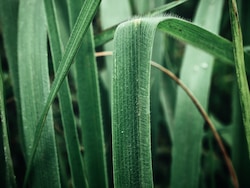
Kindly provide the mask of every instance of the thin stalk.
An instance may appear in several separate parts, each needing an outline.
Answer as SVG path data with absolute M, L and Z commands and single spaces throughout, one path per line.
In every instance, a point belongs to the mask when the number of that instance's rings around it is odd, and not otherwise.
M 154 62 L 151 62 L 151 65 L 165 73 L 167 75 L 179 85 L 186 93 L 192 101 L 202 116 L 209 126 L 217 142 L 222 153 L 226 163 L 231 176 L 232 181 L 235 188 L 238 188 L 239 186 L 238 179 L 234 168 L 231 160 L 228 154 L 218 133 L 208 115 L 202 106 L 189 89 L 183 84 L 181 80 L 176 77 L 172 72 L 160 65 Z

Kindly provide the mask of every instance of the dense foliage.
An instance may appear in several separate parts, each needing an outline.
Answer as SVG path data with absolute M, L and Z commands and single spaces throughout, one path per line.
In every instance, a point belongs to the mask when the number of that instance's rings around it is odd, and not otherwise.
M 237 0 L 237 10 L 235 0 L 181 0 L 177 1 L 163 0 L 83 0 L 0 0 L 0 112 L 1 116 L 0 139 L 0 186 L 5 187 L 168 187 L 239 187 L 250 187 L 249 175 L 250 171 L 250 98 L 247 80 L 250 70 L 250 23 L 249 1 Z

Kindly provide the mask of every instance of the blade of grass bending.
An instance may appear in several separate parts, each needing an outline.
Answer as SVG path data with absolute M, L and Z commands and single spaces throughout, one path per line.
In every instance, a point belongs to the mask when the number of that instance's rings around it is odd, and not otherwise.
M 164 32 L 182 41 L 195 47 L 199 48 L 229 64 L 230 66 L 234 65 L 233 48 L 232 43 L 226 39 L 212 33 L 190 22 L 186 21 L 182 19 L 171 16 L 168 16 L 168 19 L 164 20 L 159 24 L 158 28 Z M 113 27 L 105 32 L 100 34 L 95 37 L 95 41 L 97 45 L 101 45 L 105 43 L 113 38 Z M 246 62 L 250 61 L 250 56 L 245 51 L 244 56 Z M 246 64 L 246 71 L 250 73 L 250 64 Z
M 77 95 L 77 99 L 79 107 L 80 118 L 82 137 L 82 142 L 84 149 L 84 164 L 86 171 L 86 176 L 88 183 L 89 187 L 108 187 L 107 168 L 106 162 L 105 143 L 104 138 L 102 118 L 100 98 L 98 77 L 95 57 L 94 52 L 93 34 L 92 23 L 82 41 L 83 44 L 80 49 L 75 59 L 76 85 Z M 82 4 L 82 0 L 78 0 L 73 2 L 69 1 L 69 13 L 71 20 L 72 26 L 75 21 L 77 17 L 77 13 L 80 11 L 79 8 Z
M 243 123 L 245 127 L 245 132 L 248 145 L 249 159 L 250 157 L 250 105 L 250 97 L 249 88 L 247 80 L 245 67 L 244 58 L 244 51 L 243 46 L 242 35 L 238 16 L 237 5 L 235 1 L 236 0 L 229 0 L 229 9 L 231 25 L 233 44 L 233 50 L 237 79 L 238 83 L 241 106 L 242 111 Z
M 172 163 L 171 168 L 171 187 L 179 188 L 180 187 L 199 187 L 200 164 L 202 149 L 202 143 L 204 131 L 203 127 L 204 121 L 190 100 L 186 96 L 182 89 L 178 88 L 173 133 Z M 206 110 L 207 106 L 211 79 L 213 68 L 213 64 L 214 58 L 210 55 L 202 51 L 191 46 L 187 46 L 183 59 L 180 75 L 180 78 L 194 94 Z M 215 5 L 212 1 L 200 1 L 195 17 L 194 22 L 195 23 L 208 30 L 218 33 L 222 11 L 223 0 L 219 0 Z M 211 38 L 210 40 L 209 46 L 215 46 Z M 192 31 L 191 29 L 187 31 L 187 27 L 184 32 L 186 36 L 187 33 Z M 194 33 L 189 36 L 191 37 L 198 38 Z M 200 39 L 196 40 L 198 44 Z
M 3 78 L 2 74 L 1 59 L 0 60 L 0 123 L 1 127 L 0 128 L 0 140 L 1 138 L 0 145 L 0 150 L 1 154 L 0 156 L 1 176 L 0 178 L 1 182 L 1 186 L 6 187 L 16 187 L 15 175 L 14 174 L 13 164 L 11 156 L 9 141 L 8 136 L 8 130 L 7 126 L 5 109 L 4 94 Z
M 114 35 L 116 29 L 119 24 L 117 24 L 107 29 L 101 33 L 96 35 L 94 39 L 95 41 L 95 47 L 101 46 L 102 45 L 108 42 L 113 39 Z M 150 15 L 153 16 L 161 14 L 168 10 L 177 6 L 187 1 L 188 0 L 181 0 L 179 1 L 175 1 L 162 6 L 156 8 L 152 11 L 151 11 L 146 15 Z
M 49 94 L 46 100 L 46 104 L 44 108 L 43 109 L 42 114 L 37 124 L 37 128 L 36 130 L 34 143 L 32 149 L 31 156 L 28 164 L 28 168 L 26 174 L 27 178 L 28 177 L 33 159 L 42 133 L 47 114 L 48 114 L 50 107 L 62 83 L 67 75 L 67 74 L 75 56 L 81 44 L 82 39 L 88 28 L 90 23 L 93 18 L 98 6 L 99 6 L 100 2 L 100 0 L 93 1 L 91 0 L 87 0 L 83 5 L 81 11 L 72 31 L 60 64 L 56 73 L 55 79 L 51 87 L 51 89 Z
M 45 13 L 43 1 L 36 1 L 28 0 L 26 1 L 20 1 L 18 27 L 18 61 L 19 79 L 21 103 L 22 115 L 22 127 L 24 135 L 25 157 L 26 163 L 34 157 L 34 168 L 32 168 L 32 178 L 29 179 L 29 182 L 32 187 L 60 187 L 60 182 L 55 139 L 52 115 L 52 111 L 48 109 L 48 117 L 46 123 L 46 130 L 41 136 L 41 141 L 37 146 L 37 155 L 32 157 L 32 149 L 33 143 L 36 138 L 35 132 L 38 127 L 33 124 L 37 122 L 44 106 L 49 92 L 49 81 L 47 55 L 47 33 Z M 26 177 L 24 181 L 24 187 L 27 186 L 28 177 Z
M 69 160 L 70 169 L 72 177 L 74 187 L 86 187 L 87 183 L 85 179 L 83 170 L 82 157 L 80 151 L 80 146 L 77 133 L 76 126 L 74 119 L 70 90 L 69 89 L 68 81 L 67 77 L 66 77 L 58 93 L 62 120 L 63 124 L 63 128 L 65 137 L 67 152 Z M 52 55 L 54 70 L 55 73 L 59 65 L 59 62 L 62 56 L 62 45 L 61 38 L 58 27 L 58 22 L 56 16 L 55 7 L 54 3 L 50 0 L 44 0 L 46 13 L 47 17 L 48 27 L 48 32 Z
M 114 46 L 117 51 L 114 59 L 115 63 L 113 79 L 113 89 L 112 116 L 113 124 L 112 128 L 113 138 L 113 145 L 114 177 L 115 185 L 119 186 L 123 183 L 128 184 L 132 182 L 140 184 L 129 175 L 135 172 L 137 180 L 144 177 L 142 172 L 139 167 L 140 162 L 135 159 L 140 155 L 140 149 L 134 149 L 139 146 L 140 140 L 140 131 L 138 131 L 140 123 L 140 121 L 135 118 L 143 118 L 140 112 L 138 117 L 134 114 L 141 103 L 136 101 L 137 97 L 133 98 L 133 91 L 135 93 L 140 91 L 137 84 L 139 78 L 137 77 L 135 72 L 132 74 L 132 65 L 127 67 L 125 62 L 129 62 L 131 63 L 136 60 L 132 56 L 134 48 L 125 46 L 130 44 L 127 40 L 132 38 L 133 33 L 123 34 L 122 29 L 123 28 L 127 28 L 125 22 L 118 27 L 117 31 L 121 32 L 126 39 L 126 42 L 122 41 L 122 37 L 116 34 L 116 39 L 119 43 Z M 204 31 L 205 33 L 205 37 L 213 37 L 212 43 L 215 45 L 218 38 L 222 44 L 229 44 L 229 50 L 231 43 L 199 27 L 178 18 L 168 17 L 153 17 L 151 18 L 139 19 L 131 21 L 135 28 L 139 27 L 144 22 L 153 24 L 150 27 L 158 27 L 169 33 L 173 34 L 177 33 L 179 38 L 184 39 L 194 45 L 190 39 L 195 39 L 198 30 L 202 32 L 202 34 L 198 33 L 198 36 L 203 36 Z M 216 51 L 211 45 L 211 38 L 205 42 L 210 46 L 211 51 L 216 55 L 220 56 L 219 52 L 223 49 L 221 45 Z M 150 36 L 145 37 L 146 33 L 144 30 L 139 33 L 139 38 L 145 36 L 144 45 L 147 40 L 151 40 Z M 187 35 L 183 32 L 181 32 L 188 28 L 183 26 L 187 26 L 190 30 L 186 32 L 197 30 L 191 36 Z M 126 125 L 126 121 L 130 123 L 130 117 L 132 122 L 139 123 L 138 127 L 132 124 Z M 182 27 L 166 27 L 170 25 L 165 23 L 176 24 Z M 121 70 L 116 70 L 118 65 L 116 62 L 120 62 L 124 61 L 120 66 Z M 130 52 L 123 57 L 122 52 L 130 49 Z M 201 40 L 195 40 L 195 45 L 200 44 Z M 129 161 L 133 161 L 134 168 L 139 170 L 135 170 L 129 165 L 133 164 Z M 122 95 L 125 87 L 128 91 Z M 138 42 L 135 37 L 133 42 Z M 230 55 L 230 50 L 225 52 Z M 123 71 L 131 72 L 129 73 L 123 73 Z M 132 27 L 128 31 L 132 32 Z M 137 72 L 139 67 L 135 67 Z M 135 83 L 131 85 L 131 84 L 135 79 Z M 127 153 L 132 153 L 127 157 Z M 145 180 L 140 180 L 143 184 Z M 146 50 L 140 49 L 145 53 Z M 124 77 L 128 76 L 127 81 Z M 124 88 L 119 90 L 122 85 Z M 142 48 L 141 46 L 137 46 L 139 51 L 139 47 Z M 135 107 L 129 108 L 130 105 Z M 118 48 L 122 47 L 122 51 Z M 135 91 L 130 87 L 134 87 Z M 137 93 L 136 96 L 141 96 Z M 127 136 L 132 133 L 132 136 Z M 131 172 L 127 169 L 132 169 Z M 127 59 L 125 61 L 121 58 Z M 118 84 L 116 83 L 119 78 Z M 122 46 L 118 47 L 118 44 Z M 140 55 L 140 52 L 136 53 Z M 136 150 L 138 151 L 133 151 L 132 149 Z M 142 163 L 140 167 L 143 167 Z

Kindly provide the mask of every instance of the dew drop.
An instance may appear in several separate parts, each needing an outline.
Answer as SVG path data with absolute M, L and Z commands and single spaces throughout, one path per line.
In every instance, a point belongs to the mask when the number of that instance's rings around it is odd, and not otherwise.
M 200 68 L 207 69 L 208 67 L 208 63 L 204 62 L 200 65 L 202 67 Z
M 125 133 L 123 132 L 125 131 L 121 131 L 121 134 Z

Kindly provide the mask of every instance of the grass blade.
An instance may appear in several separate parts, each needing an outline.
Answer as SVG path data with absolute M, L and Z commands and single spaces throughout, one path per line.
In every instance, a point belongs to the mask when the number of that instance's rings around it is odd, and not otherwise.
M 1 154 L 0 156 L 1 176 L 0 178 L 1 182 L 1 186 L 6 187 L 16 187 L 15 175 L 14 174 L 13 164 L 10 151 L 10 147 L 9 143 L 7 126 L 5 108 L 4 95 L 4 91 L 3 80 L 1 63 L 0 61 L 0 123 L 1 127 L 0 128 L 0 150 Z M 0 60 L 1 62 L 1 58 Z
M 68 42 L 66 46 L 65 52 L 63 56 L 60 64 L 57 71 L 55 79 L 51 87 L 51 89 L 47 99 L 46 98 L 46 103 L 39 120 L 37 126 L 34 143 L 32 149 L 31 157 L 28 164 L 28 169 L 26 175 L 27 177 L 30 172 L 31 165 L 40 139 L 49 109 L 62 83 L 67 75 L 67 74 L 75 56 L 81 44 L 82 39 L 88 28 L 90 23 L 93 18 L 98 6 L 99 6 L 100 2 L 100 0 L 93 1 L 91 0 L 87 0 L 83 5 L 81 11 L 74 27 L 71 34 Z
M 192 103 L 185 95 L 184 91 L 179 88 L 177 95 L 177 99 L 174 124 L 173 144 L 171 174 L 171 187 L 198 187 L 199 183 L 200 164 L 202 145 L 202 141 L 204 132 L 203 127 L 204 121 L 201 117 L 198 111 L 196 111 Z M 190 46 L 189 45 L 186 49 L 181 69 L 180 78 L 195 95 L 205 109 L 207 108 L 207 103 L 209 95 L 209 91 L 213 67 L 213 57 L 205 53 L 200 50 Z M 214 32 L 218 32 L 219 30 L 220 21 L 222 10 L 223 1 L 217 1 L 216 5 L 209 1 L 200 1 L 195 18 L 194 22 Z M 189 35 L 192 37 L 197 37 L 195 34 Z M 210 45 L 215 45 L 211 42 L 210 40 Z
M 149 94 L 150 86 L 150 70 L 151 50 L 155 32 L 158 22 L 164 18 L 152 19 L 141 19 L 140 18 L 121 24 L 117 29 L 114 39 L 115 46 L 114 57 L 114 64 L 112 84 L 112 133 L 113 159 L 114 187 L 153 187 L 150 142 L 150 109 L 149 105 L 150 98 Z
M 86 175 L 88 182 L 89 187 L 108 187 L 107 169 L 104 136 L 103 129 L 102 116 L 100 106 L 101 108 L 97 69 L 94 51 L 93 34 L 92 23 L 83 39 L 83 44 L 80 49 L 75 59 L 76 85 L 77 95 L 79 107 L 80 119 L 82 135 L 82 142 L 84 149 L 84 162 L 86 171 Z M 77 13 L 80 11 L 79 8 L 81 6 L 82 2 L 78 0 L 73 2 L 69 1 L 69 13 L 71 20 L 72 26 L 75 21 L 77 17 Z
M 84 45 L 81 52 L 76 58 L 76 75 L 78 95 L 80 118 L 82 129 L 82 140 L 84 148 L 84 160 L 86 167 L 87 176 L 88 182 L 90 187 L 108 187 L 107 169 L 106 162 L 105 144 L 104 139 L 103 127 L 100 98 L 98 77 L 95 57 L 94 55 L 93 32 L 91 27 L 82 41 Z
M 39 115 L 43 112 L 40 110 L 44 107 L 45 101 L 49 92 L 49 82 L 47 58 L 47 33 L 45 13 L 43 1 L 28 1 L 21 1 L 19 5 L 18 46 L 18 60 L 19 80 L 21 101 L 23 129 L 24 136 L 25 156 L 27 163 L 32 157 L 32 149 L 33 143 L 36 138 L 35 132 L 37 128 L 33 123 L 38 121 Z M 29 182 L 34 187 L 39 187 L 43 186 L 48 187 L 60 187 L 59 173 L 56 149 L 52 115 L 52 111 L 49 110 L 48 117 L 46 123 L 46 130 L 42 136 L 41 134 L 41 141 L 39 145 L 37 145 L 38 154 L 34 157 L 35 165 L 32 172 L 32 177 Z M 24 186 L 27 186 L 28 177 L 27 175 L 24 181 Z M 45 160 L 47 162 L 40 162 Z
M 233 44 L 233 51 L 237 78 L 240 96 L 241 107 L 242 111 L 243 123 L 245 127 L 245 132 L 248 145 L 249 159 L 250 157 L 250 115 L 249 117 L 250 111 L 250 96 L 248 83 L 247 79 L 246 74 L 244 59 L 244 51 L 243 46 L 242 35 L 238 16 L 237 5 L 235 0 L 229 0 L 229 9 L 231 25 Z
M 62 120 L 66 144 L 67 151 L 69 160 L 71 174 L 72 174 L 73 183 L 74 187 L 86 187 L 86 181 L 84 175 L 83 169 L 82 158 L 80 151 L 80 146 L 74 118 L 70 92 L 67 77 L 62 85 L 58 93 Z M 56 17 L 55 6 L 52 1 L 48 0 L 44 0 L 48 24 L 48 32 L 52 55 L 54 70 L 55 73 L 59 65 L 59 62 L 62 56 L 62 42 L 59 32 L 58 26 L 58 22 Z

